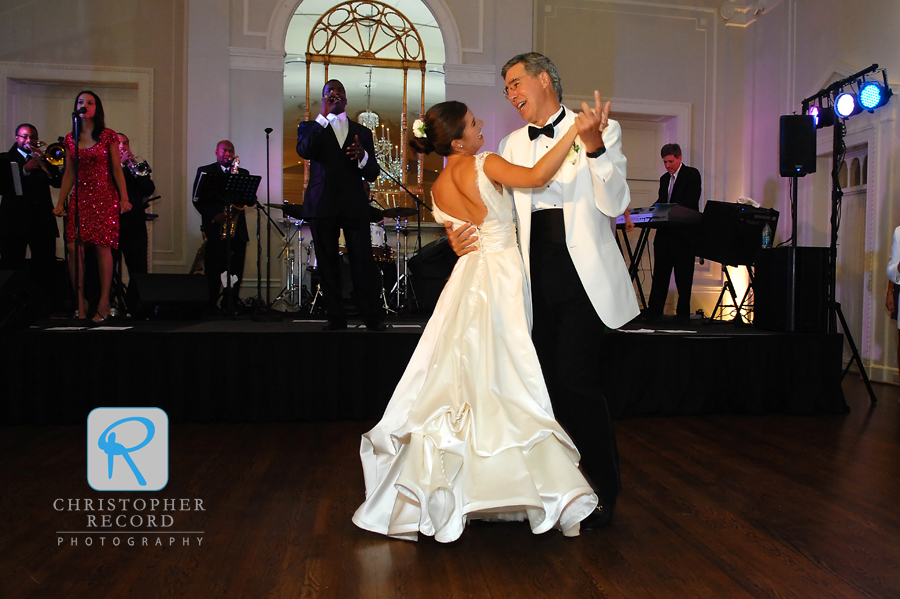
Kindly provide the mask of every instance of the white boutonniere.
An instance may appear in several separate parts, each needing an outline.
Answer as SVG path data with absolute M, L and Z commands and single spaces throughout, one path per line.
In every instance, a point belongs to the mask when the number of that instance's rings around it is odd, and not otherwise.
M 573 144 L 568 153 L 566 157 L 566 161 L 570 164 L 575 165 L 577 161 L 577 157 L 580 150 L 580 147 L 576 140 Z

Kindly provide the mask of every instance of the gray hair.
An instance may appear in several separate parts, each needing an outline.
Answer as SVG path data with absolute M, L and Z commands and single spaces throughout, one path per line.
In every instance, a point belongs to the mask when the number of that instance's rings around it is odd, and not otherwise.
M 562 89 L 561 80 L 557 69 L 551 60 L 542 54 L 535 52 L 530 52 L 517 55 L 508 61 L 501 69 L 501 76 L 504 80 L 508 71 L 517 64 L 522 64 L 527 74 L 532 77 L 536 77 L 542 72 L 546 72 L 550 78 L 551 83 L 558 96 L 558 101 L 562 103 Z

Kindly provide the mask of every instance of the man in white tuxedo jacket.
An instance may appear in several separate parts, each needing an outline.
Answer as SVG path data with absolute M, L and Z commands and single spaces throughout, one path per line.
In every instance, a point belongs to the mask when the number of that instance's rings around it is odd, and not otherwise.
M 513 132 L 500 142 L 499 153 L 511 163 L 531 167 L 547 152 L 574 121 L 579 132 L 571 153 L 555 178 L 541 189 L 512 189 L 517 218 L 518 238 L 531 290 L 533 310 L 533 337 L 557 420 L 565 427 L 582 454 L 582 469 L 600 498 L 601 507 L 581 524 L 584 530 L 609 525 L 621 485 L 615 436 L 599 375 L 604 327 L 617 328 L 638 316 L 639 310 L 627 269 L 614 237 L 611 221 L 627 209 L 631 197 L 626 181 L 626 160 L 621 150 L 621 126 L 608 118 L 609 102 L 604 108 L 596 91 L 594 108 L 583 103 L 580 116 L 561 105 L 562 89 L 558 71 L 551 61 L 537 52 L 515 56 L 502 69 L 507 97 L 529 126 Z M 473 228 L 449 233 L 451 245 L 459 255 L 472 250 Z

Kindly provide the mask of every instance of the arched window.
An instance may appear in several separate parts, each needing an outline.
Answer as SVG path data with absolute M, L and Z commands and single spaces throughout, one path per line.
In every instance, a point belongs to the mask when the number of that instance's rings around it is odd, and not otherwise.
M 849 185 L 851 187 L 860 185 L 860 162 L 859 158 L 853 158 L 851 162 L 849 176 Z
M 848 169 L 846 161 L 842 161 L 839 170 L 839 183 L 841 188 L 846 188 L 848 184 Z

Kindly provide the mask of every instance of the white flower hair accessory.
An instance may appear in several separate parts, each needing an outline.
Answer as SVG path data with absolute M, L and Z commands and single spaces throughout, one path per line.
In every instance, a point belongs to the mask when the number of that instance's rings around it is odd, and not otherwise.
M 419 119 L 416 119 L 413 124 L 413 133 L 416 138 L 426 138 L 426 126 L 423 120 Z

